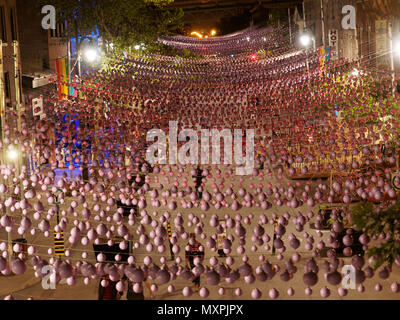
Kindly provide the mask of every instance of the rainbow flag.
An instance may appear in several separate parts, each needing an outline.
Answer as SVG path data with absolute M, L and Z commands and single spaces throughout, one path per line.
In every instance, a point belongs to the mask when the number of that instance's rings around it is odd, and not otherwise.
M 330 50 L 329 46 L 327 47 L 323 47 L 323 46 L 318 48 L 318 53 L 320 64 L 319 68 L 320 72 L 321 76 L 325 70 L 326 64 L 330 59 Z
M 72 59 L 71 64 L 70 66 L 69 64 L 69 69 L 70 79 L 69 84 L 70 82 L 69 90 L 70 96 L 76 97 L 77 96 L 77 92 L 72 85 L 72 84 L 76 82 L 75 79 L 75 72 L 76 68 L 75 68 L 71 70 L 71 66 L 74 65 L 74 61 Z
M 68 63 L 68 59 L 66 58 L 56 59 L 56 67 L 58 86 L 58 92 L 59 98 L 60 100 L 64 99 L 64 100 L 68 99 L 68 96 L 74 96 L 74 89 L 71 85 L 73 77 L 73 76 L 70 71 L 70 67 Z

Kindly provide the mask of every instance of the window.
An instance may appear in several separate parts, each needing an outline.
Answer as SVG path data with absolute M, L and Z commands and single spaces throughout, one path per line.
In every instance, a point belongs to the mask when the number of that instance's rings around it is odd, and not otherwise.
M 12 41 L 17 40 L 16 20 L 15 12 L 15 8 L 10 8 L 10 21 L 11 29 Z
M 7 41 L 6 34 L 6 26 L 4 12 L 4 7 L 2 6 L 0 6 L 0 37 L 3 42 L 5 42 Z
M 10 83 L 9 72 L 5 72 L 4 75 L 4 84 L 5 98 L 11 99 L 10 98 Z
M 60 23 L 60 22 L 56 24 L 56 29 L 50 29 L 50 37 L 53 38 L 61 38 L 64 31 L 65 27 L 64 23 Z

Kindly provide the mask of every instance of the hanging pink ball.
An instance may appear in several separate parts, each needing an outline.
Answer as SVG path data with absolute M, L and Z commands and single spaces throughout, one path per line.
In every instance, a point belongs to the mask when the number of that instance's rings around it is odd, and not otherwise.
M 279 296 L 279 291 L 274 288 L 273 288 L 269 290 L 268 294 L 271 299 L 277 299 Z
M 340 287 L 339 286 L 338 291 L 339 296 L 343 296 L 342 297 L 347 295 L 348 291 L 348 290 L 342 287 Z
M 173 285 L 169 285 L 167 289 L 169 293 L 173 293 L 175 291 L 175 287 Z
M 321 297 L 326 298 L 330 296 L 330 292 L 329 288 L 325 286 L 326 287 L 324 287 L 320 289 L 320 293 Z
M 189 287 L 184 287 L 182 291 L 183 295 L 186 297 L 190 297 L 193 293 L 192 289 Z
M 262 292 L 257 288 L 256 288 L 252 290 L 251 293 L 251 297 L 254 299 L 260 299 L 262 295 Z
M 203 287 L 199 290 L 199 294 L 202 298 L 206 298 L 208 297 L 210 292 L 209 291 L 207 288 Z

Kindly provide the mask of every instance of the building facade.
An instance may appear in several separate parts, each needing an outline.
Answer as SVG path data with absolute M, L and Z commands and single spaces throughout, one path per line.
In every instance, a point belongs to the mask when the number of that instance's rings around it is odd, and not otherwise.
M 19 50 L 18 46 L 19 36 L 18 19 L 17 15 L 16 0 L 0 0 L 0 39 L 2 43 L 0 58 L 1 58 L 0 69 L 0 100 L 4 99 L 5 107 L 10 108 L 15 108 L 15 103 L 18 96 L 19 96 L 19 102 L 22 102 L 21 77 L 21 68 Z M 17 93 L 16 88 L 19 92 Z
M 67 57 L 68 53 L 68 47 L 66 43 L 62 41 L 61 34 L 63 30 L 63 23 L 56 23 L 56 29 L 43 29 L 42 24 L 42 20 L 44 16 L 41 12 L 41 8 L 37 6 L 27 6 L 25 0 L 17 0 L 17 11 L 19 22 L 19 32 L 22 71 L 23 77 L 23 84 L 26 95 L 35 96 L 41 90 L 34 90 L 49 84 L 54 78 L 56 66 L 56 60 Z
M 358 60 L 370 66 L 390 66 L 390 60 L 391 48 L 390 43 L 392 37 L 400 36 L 400 1 L 396 0 L 305 0 L 304 3 L 306 26 L 315 36 L 316 44 L 318 46 L 324 45 L 332 47 L 336 58 L 346 58 L 352 60 Z M 346 10 L 342 13 L 343 8 L 348 5 L 355 7 L 355 13 L 356 29 L 344 29 L 342 25 L 342 20 L 349 14 Z M 399 68 L 400 63 L 395 58 L 395 69 Z

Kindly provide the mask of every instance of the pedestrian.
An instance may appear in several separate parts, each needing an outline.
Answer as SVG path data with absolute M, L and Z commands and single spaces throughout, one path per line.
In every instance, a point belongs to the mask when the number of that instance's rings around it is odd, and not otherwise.
M 218 233 L 217 242 L 217 250 L 219 257 L 226 257 L 226 255 L 223 249 L 223 242 L 226 238 L 226 230 L 223 226 L 223 232 L 219 234 Z M 222 226 L 222 221 L 220 221 L 220 225 Z
M 195 179 L 195 188 L 197 192 L 198 196 L 198 199 L 201 200 L 202 196 L 202 179 L 203 179 L 202 175 L 203 171 L 201 170 L 200 166 L 197 166 L 196 173 L 196 175 L 192 177 Z
M 117 281 L 111 281 L 108 276 L 108 275 L 102 277 L 99 284 L 98 295 L 98 299 L 101 300 L 120 300 L 121 296 L 122 296 L 123 292 L 119 292 L 116 288 Z M 104 288 L 101 284 L 102 280 L 107 280 L 107 284 Z
M 127 279 L 128 284 L 127 293 L 127 300 L 145 300 L 144 291 L 144 287 L 141 292 L 137 293 L 133 290 L 133 287 L 134 283 L 130 280 L 125 277 L 127 276 L 124 276 L 123 280 Z M 153 297 L 153 292 L 151 289 L 151 287 L 146 277 L 143 281 L 145 284 L 150 293 L 150 297 Z
M 188 249 L 185 253 L 186 267 L 190 266 L 191 270 L 195 267 L 194 260 L 197 256 L 202 261 L 204 258 L 204 251 L 200 251 L 200 246 L 202 246 L 200 242 L 196 240 L 195 235 L 194 233 L 190 233 L 190 236 L 188 245 Z M 200 275 L 199 275 L 192 281 L 195 285 L 195 289 L 199 291 L 200 283 Z

